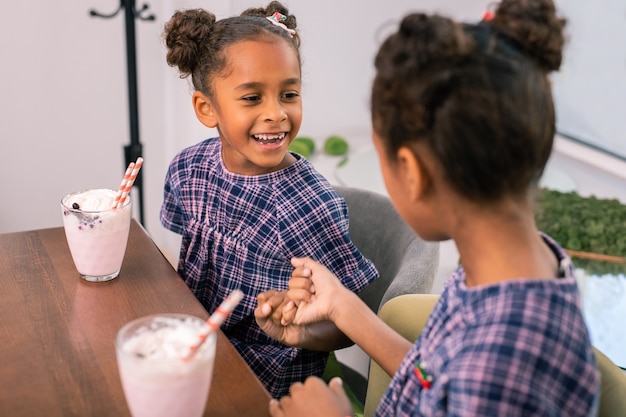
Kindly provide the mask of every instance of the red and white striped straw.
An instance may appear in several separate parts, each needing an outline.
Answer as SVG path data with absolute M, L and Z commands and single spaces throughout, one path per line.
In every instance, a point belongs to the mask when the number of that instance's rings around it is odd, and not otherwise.
M 134 162 L 131 162 L 128 166 L 125 172 L 122 182 L 121 182 L 116 195 L 114 201 L 112 205 L 112 208 L 116 208 L 122 195 L 128 181 L 130 177 L 130 175 L 135 164 Z
M 123 205 L 129 193 L 132 188 L 143 162 L 143 158 L 139 156 L 133 166 L 128 180 L 125 185 L 119 200 L 115 201 L 112 209 L 114 210 Z
M 209 318 L 206 322 L 202 330 L 198 335 L 198 341 L 193 345 L 189 346 L 186 352 L 182 356 L 182 360 L 189 360 L 210 335 L 218 330 L 221 325 L 232 312 L 243 298 L 243 292 L 237 289 L 230 294 L 226 298 Z

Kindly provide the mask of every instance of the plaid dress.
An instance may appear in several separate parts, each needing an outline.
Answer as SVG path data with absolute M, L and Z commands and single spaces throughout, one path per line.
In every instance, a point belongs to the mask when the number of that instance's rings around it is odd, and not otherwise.
M 348 232 L 348 215 L 345 201 L 305 158 L 300 158 L 294 164 L 279 171 L 257 176 L 244 176 L 229 172 L 222 163 L 220 138 L 212 138 L 184 150 L 172 160 L 166 176 L 160 222 L 167 228 L 182 235 L 178 273 L 210 314 L 233 289 L 243 290 L 244 298 L 222 327 L 225 334 L 264 384 L 273 397 L 286 395 L 292 382 L 303 381 L 308 375 L 322 375 L 328 354 L 288 347 L 268 337 L 256 324 L 253 313 L 258 293 L 271 289 L 286 289 L 293 270 L 289 260 L 293 257 L 309 256 L 323 264 L 336 274 L 347 288 L 357 293 L 379 276 L 372 263 L 361 254 L 351 241 Z
M 462 266 L 451 276 L 421 335 L 399 368 L 377 410 L 377 416 L 538 416 L 588 417 L 596 415 L 599 390 L 599 375 L 596 371 L 594 355 L 580 308 L 578 289 L 569 259 L 553 240 L 544 235 L 546 241 L 561 260 L 565 277 L 551 280 L 517 280 L 473 288 L 466 288 L 464 272 Z

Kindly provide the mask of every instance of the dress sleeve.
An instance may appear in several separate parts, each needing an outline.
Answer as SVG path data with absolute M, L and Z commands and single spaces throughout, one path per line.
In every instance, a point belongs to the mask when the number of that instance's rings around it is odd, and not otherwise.
M 596 378 L 592 351 L 585 341 L 582 320 L 578 319 L 573 305 L 557 295 L 552 297 L 535 296 L 531 293 L 524 298 L 505 299 L 518 307 L 508 310 L 502 306 L 493 322 L 470 328 L 464 336 L 463 349 L 451 359 L 449 369 L 448 416 L 525 416 L 530 415 L 553 416 L 588 416 L 592 411 L 596 389 Z
M 288 252 L 287 257 L 302 257 L 307 256 L 321 263 L 331 270 L 349 290 L 357 293 L 378 277 L 378 272 L 372 262 L 363 256 L 350 239 L 348 228 L 349 224 L 347 205 L 344 199 L 334 192 L 324 192 L 316 194 L 315 198 L 304 199 L 298 207 L 286 216 L 281 227 L 281 234 Z
M 181 184 L 180 179 L 180 171 L 181 160 L 179 154 L 171 163 L 168 169 L 165 179 L 163 197 L 163 201 L 160 213 L 160 219 L 163 226 L 168 229 L 178 234 L 182 234 L 184 229 L 184 215 L 181 207 L 180 196 L 180 188 Z

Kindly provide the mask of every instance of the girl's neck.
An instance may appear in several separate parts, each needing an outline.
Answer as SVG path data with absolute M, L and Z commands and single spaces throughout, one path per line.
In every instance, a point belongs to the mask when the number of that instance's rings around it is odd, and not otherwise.
M 556 256 L 543 240 L 537 231 L 532 210 L 528 207 L 514 203 L 504 203 L 495 211 L 487 211 L 483 209 L 468 210 L 460 217 L 453 237 L 458 248 L 466 276 L 466 283 L 468 287 L 491 284 L 508 280 L 525 278 L 548 279 L 556 277 L 558 273 L 558 262 Z

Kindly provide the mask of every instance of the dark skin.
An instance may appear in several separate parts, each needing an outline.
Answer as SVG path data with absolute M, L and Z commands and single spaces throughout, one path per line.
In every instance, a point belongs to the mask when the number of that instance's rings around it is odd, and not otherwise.
M 336 276 L 325 267 L 309 258 L 293 258 L 294 270 L 287 294 L 274 292 L 261 294 L 258 298 L 268 300 L 255 309 L 255 317 L 260 327 L 271 337 L 283 337 L 282 342 L 297 342 L 299 347 L 305 346 L 322 350 L 330 345 L 329 340 L 340 340 L 348 336 L 358 344 L 390 374 L 395 373 L 411 346 L 409 342 L 379 319 L 355 294 L 343 286 Z M 291 388 L 290 396 L 271 402 L 270 409 L 272 416 L 343 416 L 352 415 L 350 402 L 342 388 L 335 387 L 336 381 L 328 386 L 319 378 L 311 377 L 304 383 Z M 285 301 L 285 296 L 299 302 Z M 333 300 L 337 300 L 339 304 L 333 305 Z M 363 326 L 354 326 L 361 322 Z
M 257 295 L 258 306 L 255 312 L 257 322 L 264 331 L 273 338 L 291 346 L 296 346 L 307 349 L 322 351 L 330 351 L 347 347 L 353 345 L 352 341 L 344 334 L 329 320 L 325 320 L 300 326 L 293 323 L 296 312 L 295 305 L 289 296 L 287 291 L 280 291 L 270 290 Z M 309 295 L 311 283 L 309 279 L 302 280 L 292 277 L 290 285 L 294 285 L 294 290 L 301 287 L 305 296 Z
M 353 413 L 350 402 L 344 392 L 342 382 L 340 378 L 333 378 L 328 385 L 322 380 L 316 377 L 308 377 L 304 383 L 294 383 L 290 388 L 290 395 L 284 397 L 279 400 L 271 400 L 269 406 L 270 414 L 274 417 L 299 416 L 310 416 L 314 413 L 319 416 L 334 417 L 334 416 L 341 417 L 351 416 Z
M 528 277 L 549 279 L 558 275 L 558 266 L 555 256 L 538 235 L 534 219 L 530 195 L 508 196 L 487 205 L 470 201 L 459 195 L 445 182 L 442 167 L 438 165 L 426 145 L 401 148 L 395 156 L 388 155 L 380 138 L 375 134 L 374 139 L 387 189 L 396 209 L 408 224 L 422 237 L 435 240 L 445 236 L 454 239 L 461 256 L 466 273 L 466 285 L 470 287 L 492 284 L 521 277 Z M 259 304 L 255 312 L 257 323 L 270 336 L 285 343 L 319 349 L 328 348 L 328 336 L 338 340 L 342 333 L 356 343 L 390 375 L 394 375 L 412 345 L 384 323 L 353 293 L 345 288 L 337 278 L 322 265 L 308 258 L 296 258 L 291 261 L 294 269 L 287 294 L 266 293 L 259 295 Z M 340 406 L 348 398 L 315 379 L 297 387 L 290 395 L 270 404 L 271 416 L 349 416 L 353 412 Z M 320 403 L 330 408 L 318 413 L 316 408 Z

